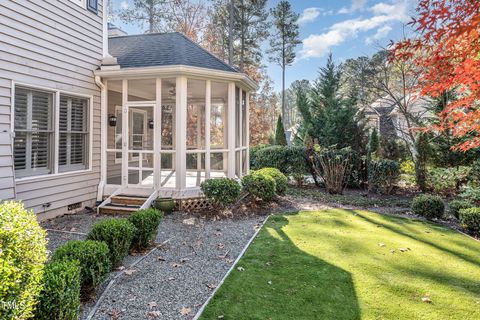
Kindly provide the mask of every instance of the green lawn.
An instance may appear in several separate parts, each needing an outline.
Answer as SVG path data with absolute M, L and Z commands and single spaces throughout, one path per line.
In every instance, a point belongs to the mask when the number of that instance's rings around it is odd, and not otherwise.
M 370 212 L 335 209 L 323 211 L 297 213 L 271 217 L 259 234 L 257 238 L 206 308 L 201 319 L 329 319 L 480 319 L 480 243 L 445 227 L 424 222 L 377 214 Z M 428 298 L 432 302 L 423 302 L 421 298 Z

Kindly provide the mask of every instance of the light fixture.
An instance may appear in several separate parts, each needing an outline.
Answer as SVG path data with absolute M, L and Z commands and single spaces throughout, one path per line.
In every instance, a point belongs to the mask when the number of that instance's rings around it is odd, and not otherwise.
M 109 124 L 109 126 L 114 127 L 116 126 L 117 122 L 117 117 L 115 115 L 111 114 L 111 116 L 110 114 L 108 118 Z
M 149 129 L 154 129 L 154 121 L 155 120 L 151 119 L 148 121 L 148 125 Z

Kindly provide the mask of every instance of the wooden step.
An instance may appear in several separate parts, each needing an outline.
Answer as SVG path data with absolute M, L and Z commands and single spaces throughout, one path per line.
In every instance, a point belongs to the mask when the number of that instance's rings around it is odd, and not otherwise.
M 137 196 L 121 195 L 115 195 L 117 196 L 112 196 L 111 201 L 112 204 L 119 205 L 129 205 L 142 206 L 148 198 L 144 197 Z
M 116 215 L 129 214 L 138 210 L 139 210 L 140 206 L 138 205 L 125 205 L 113 204 L 109 204 L 99 208 L 99 213 L 102 214 Z

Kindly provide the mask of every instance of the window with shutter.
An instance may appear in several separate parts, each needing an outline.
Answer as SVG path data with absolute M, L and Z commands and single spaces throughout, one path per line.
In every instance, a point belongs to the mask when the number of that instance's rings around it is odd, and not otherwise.
M 88 166 L 88 144 L 89 138 L 88 123 L 88 99 L 60 95 L 59 124 L 59 172 L 65 172 L 86 169 Z
M 14 145 L 14 164 L 16 177 L 22 177 L 48 174 L 52 173 L 53 161 L 52 153 L 53 137 L 53 93 L 16 87 L 15 92 L 14 117 L 14 128 L 15 132 Z

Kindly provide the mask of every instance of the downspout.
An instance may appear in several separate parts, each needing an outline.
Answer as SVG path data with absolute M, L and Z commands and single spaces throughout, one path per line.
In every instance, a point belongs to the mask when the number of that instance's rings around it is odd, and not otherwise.
M 101 89 L 101 99 L 100 104 L 101 108 L 101 124 L 100 128 L 101 132 L 101 157 L 100 176 L 100 180 L 97 191 L 97 201 L 102 201 L 106 179 L 106 132 L 105 128 L 106 122 L 106 113 L 105 113 L 107 105 L 107 94 L 105 85 L 102 81 L 100 76 L 95 76 L 95 82 L 97 86 Z

